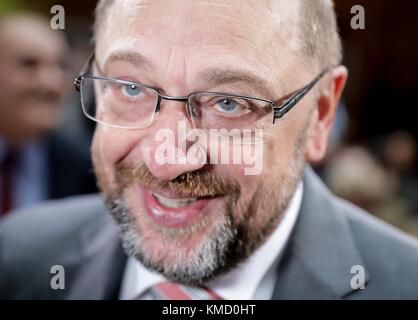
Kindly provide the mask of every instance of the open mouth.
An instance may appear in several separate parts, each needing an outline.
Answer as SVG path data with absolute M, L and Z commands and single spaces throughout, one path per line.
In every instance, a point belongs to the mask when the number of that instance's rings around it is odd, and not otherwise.
M 169 208 L 178 208 L 185 207 L 190 204 L 198 200 L 198 198 L 197 197 L 189 198 L 184 198 L 174 199 L 162 196 L 162 195 L 155 193 L 151 193 L 154 197 L 160 204 Z
M 196 221 L 196 220 L 209 212 L 211 204 L 219 200 L 219 196 L 186 197 L 181 195 L 177 195 L 172 193 L 151 191 L 140 187 L 140 193 L 146 213 L 154 222 L 162 226 L 169 227 L 184 227 L 189 225 Z

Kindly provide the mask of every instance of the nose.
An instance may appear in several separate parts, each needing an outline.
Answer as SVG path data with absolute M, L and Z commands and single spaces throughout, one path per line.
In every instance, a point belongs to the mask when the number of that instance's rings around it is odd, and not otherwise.
M 195 139 L 190 139 L 190 133 L 194 130 L 190 118 L 187 117 L 187 110 L 185 102 L 163 100 L 156 123 L 152 127 L 150 132 L 145 139 L 142 139 L 140 148 L 145 164 L 153 175 L 157 178 L 163 180 L 172 180 L 184 173 L 198 170 L 205 166 L 208 158 L 206 148 Z
M 65 91 L 64 84 L 65 72 L 57 66 L 45 66 L 39 70 L 38 74 L 39 84 L 45 89 L 58 95 Z

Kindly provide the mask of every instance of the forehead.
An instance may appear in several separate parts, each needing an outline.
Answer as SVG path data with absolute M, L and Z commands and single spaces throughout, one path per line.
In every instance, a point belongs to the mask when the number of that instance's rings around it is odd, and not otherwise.
M 215 66 L 219 69 L 232 68 L 241 68 L 263 76 L 268 83 L 280 83 L 280 78 L 283 73 L 294 61 L 294 50 L 297 46 L 298 40 L 297 33 L 298 1 L 280 0 L 271 1 L 265 0 L 221 0 L 215 1 L 193 0 L 151 0 L 147 1 L 133 0 L 115 1 L 107 11 L 100 24 L 96 34 L 96 52 L 99 63 L 103 64 L 112 53 L 120 51 L 134 51 L 139 53 L 149 61 L 154 70 L 158 70 L 166 75 L 176 71 L 179 77 L 197 70 Z M 173 71 L 174 64 L 178 70 Z
M 154 46 L 160 49 L 185 48 L 189 50 L 206 48 L 211 49 L 217 48 L 222 51 L 241 52 L 245 55 L 251 51 L 263 49 L 265 56 L 276 54 L 275 50 L 280 52 L 289 51 L 288 49 L 295 47 L 297 23 L 298 1 L 278 0 L 248 0 L 244 2 L 237 0 L 221 0 L 217 1 L 191 0 L 172 1 L 152 0 L 145 1 L 135 0 L 126 0 L 113 3 L 103 18 L 96 36 L 98 54 L 112 46 L 114 42 L 124 40 L 132 43 L 133 39 L 139 40 L 145 46 Z
M 169 34 L 172 40 L 179 41 L 198 35 L 202 27 L 206 30 L 222 30 L 226 35 L 233 34 L 237 35 L 257 32 L 258 36 L 271 34 L 273 24 L 279 24 L 285 18 L 286 10 L 290 7 L 292 2 L 287 6 L 282 5 L 282 1 L 248 0 L 244 3 L 240 1 L 228 0 L 213 1 L 185 0 L 178 1 L 144 0 L 126 0 L 119 2 L 115 2 L 106 13 L 105 21 L 119 28 L 141 26 L 143 34 L 160 35 Z M 175 32 L 180 29 L 181 33 Z
M 0 41 L 3 45 L 2 52 L 4 54 L 16 56 L 28 54 L 42 58 L 54 57 L 55 58 L 62 56 L 64 53 L 66 46 L 64 38 L 59 34 L 50 30 L 48 23 L 35 18 L 28 17 L 17 17 L 15 18 L 10 18 L 10 21 L 5 21 L 0 30 Z

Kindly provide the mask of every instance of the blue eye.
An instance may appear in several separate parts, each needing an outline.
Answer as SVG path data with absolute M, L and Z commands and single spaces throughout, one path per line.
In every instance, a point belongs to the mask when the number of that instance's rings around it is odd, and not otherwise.
M 231 99 L 223 99 L 219 101 L 218 100 L 217 105 L 219 110 L 223 112 L 230 113 L 238 111 L 240 111 L 241 107 L 241 105 L 235 101 Z
M 142 94 L 143 93 L 141 88 L 139 86 L 133 85 L 124 85 L 123 84 L 122 89 L 123 94 L 124 94 L 129 97 L 136 97 Z

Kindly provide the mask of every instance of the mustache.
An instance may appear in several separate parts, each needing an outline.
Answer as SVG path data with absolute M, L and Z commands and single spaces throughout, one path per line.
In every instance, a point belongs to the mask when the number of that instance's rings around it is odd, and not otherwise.
M 185 172 L 178 176 L 172 180 L 161 180 L 155 177 L 144 164 L 137 166 L 122 163 L 118 163 L 115 168 L 116 172 L 116 177 L 122 189 L 134 183 L 138 183 L 145 188 L 154 188 L 180 194 L 189 197 L 212 197 L 226 195 L 230 195 L 237 200 L 241 192 L 240 186 L 236 181 L 219 177 L 205 168 L 195 171 Z

